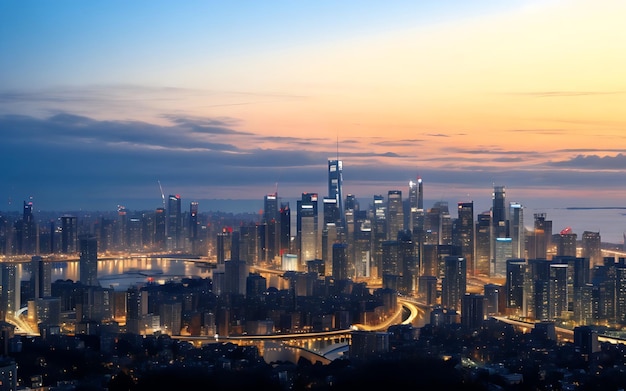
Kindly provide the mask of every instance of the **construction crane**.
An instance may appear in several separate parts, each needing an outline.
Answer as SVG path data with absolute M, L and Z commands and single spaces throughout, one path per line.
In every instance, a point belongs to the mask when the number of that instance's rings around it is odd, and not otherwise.
M 164 193 L 161 185 L 160 180 L 157 180 L 159 187 L 162 199 L 163 210 L 164 208 L 165 210 L 166 203 Z

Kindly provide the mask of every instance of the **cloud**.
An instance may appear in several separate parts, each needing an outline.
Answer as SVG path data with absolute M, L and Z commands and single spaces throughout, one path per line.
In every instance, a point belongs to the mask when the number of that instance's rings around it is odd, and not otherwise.
M 614 156 L 584 155 L 578 155 L 570 159 L 563 161 L 551 162 L 546 165 L 556 167 L 562 167 L 575 169 L 592 170 L 617 170 L 626 172 L 626 155 L 621 153 Z

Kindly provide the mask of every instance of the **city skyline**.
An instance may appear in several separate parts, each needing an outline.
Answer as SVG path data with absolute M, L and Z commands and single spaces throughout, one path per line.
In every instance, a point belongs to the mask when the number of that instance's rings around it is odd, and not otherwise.
M 578 1 L 448 2 L 441 4 L 395 1 L 390 3 L 356 2 L 302 4 L 283 2 L 232 4 L 209 2 L 126 4 L 59 3 L 5 3 L 0 6 L 0 50 L 6 54 L 0 64 L 0 131 L 3 136 L 0 210 L 21 210 L 22 202 L 32 197 L 37 208 L 49 210 L 110 210 L 120 203 L 130 208 L 160 206 L 160 184 L 167 194 L 181 194 L 184 202 L 210 199 L 257 200 L 276 190 L 282 198 L 297 199 L 303 191 L 326 195 L 328 158 L 343 160 L 344 194 L 354 194 L 361 200 L 396 189 L 408 193 L 408 180 L 424 177 L 426 200 L 470 201 L 489 205 L 493 184 L 507 187 L 507 199 L 531 208 L 623 206 L 626 154 L 622 103 L 624 91 L 621 21 L 625 5 L 617 1 Z

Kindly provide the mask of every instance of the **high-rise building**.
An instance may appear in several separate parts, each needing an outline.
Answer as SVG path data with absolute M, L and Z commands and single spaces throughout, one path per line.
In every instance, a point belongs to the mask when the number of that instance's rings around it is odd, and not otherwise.
M 507 312 L 519 315 L 525 315 L 525 301 L 524 290 L 526 278 L 526 260 L 524 259 L 517 258 L 507 260 L 506 265 L 506 279 L 505 286 L 506 304 Z
M 32 201 L 24 201 L 24 206 L 22 223 L 21 232 L 21 254 L 35 254 L 37 251 L 37 229 L 35 220 L 33 216 L 33 205 Z
M 61 217 L 61 252 L 65 254 L 74 253 L 77 251 L 77 218 L 74 216 L 65 215 Z
M 461 312 L 461 323 L 465 328 L 473 330 L 480 329 L 481 326 L 485 318 L 485 298 L 483 294 L 469 293 L 465 293 L 462 298 L 462 302 L 460 310 Z
M 563 313 L 568 310 L 567 280 L 568 264 L 550 264 L 550 270 L 549 283 L 548 287 L 549 291 L 548 296 L 549 310 L 548 315 L 550 320 L 562 319 Z
M 154 235 L 154 246 L 156 250 L 161 250 L 161 251 L 166 249 L 166 213 L 165 208 L 156 208 L 155 212 Z
M 577 234 L 573 233 L 571 227 L 566 227 L 565 229 L 561 230 L 557 238 L 556 255 L 559 256 L 564 256 L 577 257 Z
M 264 206 L 263 213 L 262 222 L 269 222 L 273 220 L 279 220 L 278 193 L 274 193 L 265 195 L 264 200 Z
M 348 247 L 346 243 L 334 243 L 332 249 L 333 247 L 332 266 L 332 276 L 337 280 L 345 280 L 349 278 L 348 261 Z
M 404 217 L 402 196 L 402 192 L 399 190 L 389 190 L 387 200 L 387 214 L 386 218 L 387 226 L 387 240 L 393 240 L 397 238 L 398 233 L 404 229 Z
M 475 258 L 474 223 L 473 202 L 458 202 L 458 218 L 457 220 L 453 244 L 461 248 L 461 255 L 466 259 L 468 272 L 471 276 L 475 275 Z
M 232 227 L 223 227 L 221 232 L 218 232 L 216 238 L 216 256 L 217 264 L 224 264 L 225 261 L 231 259 L 232 235 L 233 231 Z
M 476 251 L 475 271 L 476 275 L 490 276 L 491 254 L 491 242 L 490 240 L 491 236 L 490 232 L 491 228 L 491 213 L 487 211 L 479 214 L 477 216 L 475 235 L 475 247 Z
M 200 223 L 198 214 L 199 204 L 197 201 L 191 201 L 190 204 L 188 224 L 188 233 L 187 235 L 190 243 L 191 249 L 190 249 L 192 254 L 196 254 L 198 251 L 199 243 L 200 239 L 199 234 Z
M 601 241 L 600 232 L 584 231 L 582 237 L 582 256 L 589 259 L 591 269 L 602 264 Z
M 514 202 L 509 203 L 509 222 L 510 236 L 512 240 L 512 256 L 515 258 L 526 258 L 525 244 L 526 240 L 525 235 L 525 230 L 523 214 L 524 208 L 520 203 Z
M 79 279 L 82 284 L 88 286 L 100 286 L 97 277 L 98 256 L 97 251 L 98 249 L 96 236 L 86 235 L 80 237 L 79 244 L 80 249 L 79 270 L 80 275 Z
M 495 255 L 493 259 L 493 263 L 490 275 L 497 278 L 502 278 L 506 276 L 506 260 L 513 258 L 512 242 L 511 238 L 502 237 L 500 238 L 496 238 L 495 245 Z
M 466 282 L 466 263 L 465 258 L 457 256 L 446 256 L 444 259 L 445 270 L 444 271 L 444 277 L 442 283 L 442 306 L 449 310 L 461 311 L 461 301 L 466 292 L 467 285 Z
M 491 253 L 490 257 L 493 263 L 496 255 L 496 239 L 509 237 L 508 220 L 506 204 L 506 195 L 504 186 L 495 186 L 492 195 L 491 222 Z
M 328 198 L 334 198 L 337 202 L 337 207 L 340 219 L 338 223 L 339 226 L 344 226 L 342 219 L 344 215 L 343 196 L 343 188 L 342 161 L 337 159 L 328 159 Z
M 552 240 L 552 221 L 546 219 L 546 213 L 534 213 L 534 230 L 528 239 L 528 258 L 539 259 L 547 259 L 548 249 L 550 247 Z
M 181 200 L 181 196 L 177 194 L 175 195 L 169 195 L 168 200 L 166 234 L 166 246 L 168 250 L 176 250 L 181 248 L 182 244 L 182 223 Z
M 318 246 L 318 193 L 302 193 L 301 200 L 297 200 L 297 233 L 299 253 L 299 261 L 302 268 L 306 267 L 306 261 L 318 258 L 317 254 Z
M 31 259 L 31 282 L 34 292 L 34 299 L 42 298 L 51 296 L 52 270 L 50 262 L 46 262 L 41 256 L 33 256 Z
M 281 256 L 291 252 L 291 218 L 289 204 L 288 202 L 281 204 L 279 212 L 280 217 L 279 218 L 280 221 L 279 226 L 279 255 Z
M 4 315 L 4 320 L 12 319 L 20 308 L 21 299 L 20 292 L 20 280 L 18 274 L 17 265 L 14 263 L 2 262 L 0 263 L 1 275 L 0 304 L 0 310 Z

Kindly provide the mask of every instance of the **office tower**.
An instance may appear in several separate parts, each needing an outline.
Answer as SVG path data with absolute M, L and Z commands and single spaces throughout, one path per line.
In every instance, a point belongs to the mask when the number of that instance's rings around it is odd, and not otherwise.
M 509 220 L 510 236 L 512 240 L 512 254 L 513 258 L 526 258 L 525 244 L 526 240 L 525 235 L 525 230 L 523 214 L 524 209 L 522 205 L 512 201 L 509 205 Z
M 127 226 L 127 239 L 126 250 L 135 251 L 141 251 L 143 248 L 143 225 L 144 223 L 140 214 L 134 214 L 129 216 L 128 215 Z
M 279 220 L 279 215 L 278 196 L 276 192 L 274 193 L 265 195 L 264 200 L 264 206 L 263 213 L 262 222 L 269 222 L 273 220 Z
M 155 212 L 154 235 L 154 246 L 157 251 L 166 249 L 166 214 L 164 208 L 156 208 Z
M 356 277 L 370 277 L 372 270 L 372 229 L 371 222 L 368 218 L 363 220 L 359 219 L 358 226 L 355 230 L 353 249 L 354 256 L 353 261 Z M 374 272 L 378 275 L 378 270 L 374 267 Z
M 620 260 L 616 266 L 615 271 L 615 280 L 616 284 L 615 297 L 615 304 L 616 320 L 621 323 L 626 321 L 626 263 L 624 262 L 624 258 L 620 258 Z
M 117 218 L 115 222 L 113 234 L 113 240 L 115 249 L 122 251 L 127 250 L 128 240 L 128 212 L 124 206 L 118 205 L 117 214 Z
M 232 227 L 224 227 L 221 232 L 218 232 L 216 238 L 216 260 L 217 264 L 224 264 L 225 261 L 231 259 L 232 234 L 233 230 Z
M 239 255 L 237 259 L 244 261 L 249 265 L 256 265 L 258 260 L 257 257 L 258 252 L 257 249 L 257 234 L 256 223 L 250 222 L 246 224 L 239 227 L 239 244 L 238 249 Z
M 418 298 L 422 300 L 423 303 L 429 306 L 433 305 L 437 303 L 437 278 L 434 276 L 426 275 L 424 276 L 420 276 L 418 280 Z
M 582 237 L 582 257 L 588 258 L 592 269 L 597 266 L 602 264 L 601 241 L 600 233 L 598 232 L 584 231 Z
M 280 237 L 280 212 L 277 192 L 271 194 L 267 194 L 264 198 L 264 205 L 263 214 L 261 222 L 265 229 L 264 237 L 265 237 L 264 247 L 265 251 L 261 258 L 263 260 L 267 262 L 272 262 L 276 256 L 280 253 L 280 243 L 279 245 Z
M 164 334 L 177 336 L 181 334 L 182 322 L 182 303 L 178 302 L 168 301 L 169 302 L 162 303 L 159 308 L 160 321 L 160 325 L 162 330 Z
M 387 214 L 386 218 L 387 226 L 387 239 L 392 240 L 396 239 L 398 232 L 404 229 L 404 220 L 402 196 L 402 192 L 399 190 L 389 190 L 387 200 Z
M 7 321 L 13 318 L 20 308 L 21 299 L 20 294 L 20 279 L 18 275 L 17 265 L 14 263 L 4 262 L 0 263 L 1 271 L 1 281 L 2 285 L 0 291 L 0 305 L 1 303 L 0 311 L 2 311 L 4 315 L 3 319 Z
M 402 267 L 398 249 L 399 245 L 398 240 L 390 240 L 382 242 L 382 265 L 381 276 L 383 279 L 383 283 L 387 276 L 400 276 L 401 274 Z
M 24 201 L 23 216 L 22 220 L 21 235 L 21 254 L 35 254 L 37 251 L 37 230 L 36 223 L 33 216 L 33 203 L 30 201 Z
M 573 319 L 576 324 L 581 325 L 589 325 L 593 324 L 594 318 L 594 285 L 589 283 L 581 287 L 580 287 L 574 302 L 574 315 Z
M 458 202 L 458 217 L 456 225 L 454 245 L 459 246 L 461 250 L 461 255 L 466 259 L 468 272 L 470 276 L 475 276 L 475 270 L 474 227 L 474 223 L 473 202 Z
M 343 192 L 342 161 L 335 159 L 328 159 L 328 197 L 333 198 L 337 201 L 337 205 L 338 213 L 341 219 L 344 215 L 343 196 Z M 340 220 L 338 223 L 339 226 L 344 226 L 343 222 Z
M 349 278 L 348 261 L 348 247 L 346 243 L 334 243 L 332 249 L 333 247 L 332 264 L 332 276 L 337 280 L 345 280 Z
M 577 255 L 576 248 L 577 250 L 577 234 L 573 233 L 571 227 L 566 227 L 565 229 L 561 230 L 557 239 L 557 243 L 556 256 L 567 256 L 576 257 Z
M 581 293 L 581 288 L 585 286 L 589 281 L 589 259 L 584 257 L 564 256 L 557 256 L 559 255 L 553 257 L 552 262 L 556 264 L 564 264 L 568 265 L 567 272 L 567 295 L 568 301 L 566 310 L 573 313 L 575 310 L 576 302 L 582 300 L 579 296 Z
M 324 226 L 330 224 L 338 226 L 341 226 L 341 222 L 340 213 L 337 202 L 336 198 L 324 197 L 323 200 L 323 222 Z
M 528 259 L 527 264 L 527 269 L 525 276 L 524 288 L 526 304 L 526 316 L 534 320 L 543 321 L 549 320 L 549 290 L 550 268 L 551 262 L 544 258 L 538 259 Z
M 246 290 L 245 294 L 246 298 L 261 299 L 263 295 L 267 289 L 267 279 L 258 273 L 249 273 L 246 279 Z
M 340 229 L 336 224 L 332 223 L 328 223 L 323 227 L 322 234 L 322 255 L 321 257 L 324 263 L 325 270 L 332 276 L 333 245 L 341 240 L 340 238 L 339 229 Z
M 476 252 L 475 271 L 476 275 L 488 276 L 490 275 L 491 261 L 491 240 L 490 242 L 491 234 L 491 215 L 488 210 L 477 215 L 475 234 L 475 246 Z
M 65 254 L 74 253 L 77 251 L 77 218 L 74 216 L 65 215 L 61 217 L 61 252 Z
M 549 320 L 561 319 L 568 308 L 567 281 L 568 264 L 550 264 L 549 289 L 548 299 L 549 305 Z
M 481 328 L 482 323 L 485 318 L 485 309 L 484 303 L 485 299 L 484 295 L 473 293 L 465 293 L 462 298 L 461 310 L 461 324 L 467 329 L 476 330 Z
M 180 195 L 169 195 L 168 199 L 166 233 L 166 248 L 169 250 L 176 250 L 181 248 L 182 242 L 182 224 L 181 201 Z
M 602 266 L 596 268 L 593 279 L 593 284 L 596 289 L 594 300 L 597 300 L 594 304 L 597 309 L 594 315 L 596 317 L 595 322 L 601 322 L 605 321 L 614 322 L 616 317 L 616 296 L 618 285 L 616 280 L 617 276 L 617 266 L 614 257 L 604 257 Z
M 512 258 L 513 251 L 512 248 L 512 238 L 496 238 L 495 245 L 495 256 L 493 259 L 493 266 L 490 275 L 497 278 L 504 278 L 506 275 L 506 261 Z
M 398 258 L 400 269 L 400 273 L 402 277 L 399 289 L 400 292 L 408 295 L 417 290 L 417 282 L 419 267 L 411 232 L 408 230 L 403 230 L 399 232 L 397 241 L 398 243 Z
M 378 271 L 378 277 L 382 277 L 382 243 L 387 239 L 386 228 L 386 204 L 382 195 L 374 195 L 371 207 L 372 233 L 372 262 Z
M 526 267 L 527 265 L 525 259 L 516 258 L 518 259 L 510 259 L 506 261 L 506 280 L 505 285 L 506 305 L 507 313 L 525 316 L 525 295 Z
M 419 205 L 420 195 L 419 193 L 421 185 L 421 180 L 416 181 L 410 180 L 409 183 L 409 190 L 408 203 L 410 216 L 409 217 L 409 224 L 408 228 L 414 235 L 417 231 L 420 226 L 420 217 L 423 217 L 423 209 L 420 210 Z
M 300 268 L 304 268 L 307 260 L 317 259 L 318 239 L 318 197 L 317 193 L 302 193 L 301 200 L 297 200 L 297 232 L 299 255 Z
M 85 235 L 80 238 L 79 242 L 80 252 L 79 267 L 80 277 L 79 279 L 82 284 L 88 286 L 100 286 L 97 277 L 98 256 L 97 249 L 98 249 L 96 236 Z
M 196 253 L 198 252 L 200 238 L 199 237 L 199 228 L 200 224 L 198 215 L 199 203 L 196 201 L 191 201 L 190 204 L 188 224 L 188 234 L 187 234 L 190 244 L 190 249 L 192 254 L 197 255 L 201 255 Z
M 461 301 L 466 292 L 466 262 L 463 257 L 455 256 L 446 256 L 444 259 L 445 270 L 444 271 L 444 277 L 442 283 L 442 306 L 449 310 L 461 311 Z
M 496 240 L 502 238 L 508 238 L 509 236 L 507 210 L 505 201 L 506 197 L 504 186 L 495 186 L 492 195 L 491 222 L 491 244 L 490 259 L 495 265 L 496 251 Z M 491 269 L 493 272 L 493 265 Z
M 31 282 L 34 292 L 34 299 L 42 298 L 51 296 L 52 270 L 51 264 L 49 262 L 45 262 L 41 256 L 33 256 L 31 259 Z
M 547 259 L 548 249 L 550 247 L 552 239 L 552 221 L 546 220 L 546 213 L 534 213 L 534 230 L 528 239 L 528 258 L 533 258 L 538 259 L 542 258 Z
M 224 293 L 236 294 L 241 295 L 245 295 L 246 287 L 246 279 L 249 273 L 249 267 L 245 261 L 232 260 L 225 262 L 224 277 Z
M 279 228 L 279 255 L 287 254 L 291 252 L 291 219 L 290 212 L 289 203 L 282 203 L 279 211 L 280 219 Z
M 484 309 L 485 315 L 490 316 L 495 316 L 499 315 L 504 312 L 506 299 L 504 288 L 503 286 L 496 284 L 489 283 L 483 286 L 484 298 Z
M 141 321 L 148 315 L 149 291 L 135 287 L 130 287 L 126 293 L 126 331 L 130 333 L 139 334 L 142 330 Z

